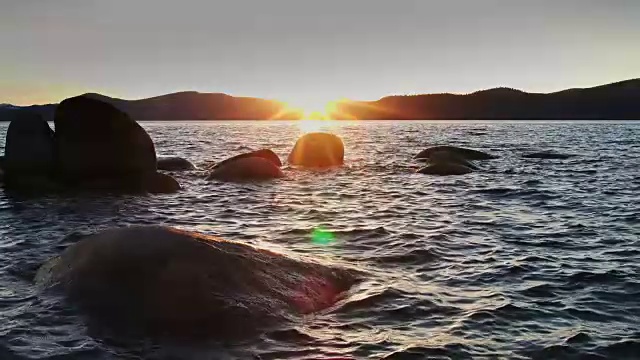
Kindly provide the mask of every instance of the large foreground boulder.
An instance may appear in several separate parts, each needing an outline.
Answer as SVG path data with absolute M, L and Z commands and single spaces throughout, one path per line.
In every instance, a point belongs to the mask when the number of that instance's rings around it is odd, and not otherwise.
M 318 133 L 309 133 L 304 135 L 298 139 L 293 149 L 288 157 L 288 161 L 291 165 L 309 168 L 324 168 L 344 165 L 344 145 L 342 141 L 337 135 L 326 133 Z
M 494 159 L 498 157 L 481 151 L 459 147 L 453 146 L 443 145 L 441 146 L 436 146 L 428 148 L 424 150 L 417 154 L 414 158 L 417 159 L 427 159 L 431 157 L 433 153 L 440 152 L 448 152 L 455 155 L 461 159 L 470 160 L 485 160 Z
M 60 290 L 74 304 L 87 314 L 92 323 L 111 326 L 125 331 L 135 329 L 164 334 L 188 335 L 199 334 L 224 337 L 234 335 L 246 335 L 262 327 L 298 315 L 317 311 L 332 306 L 357 280 L 357 275 L 352 271 L 294 259 L 269 251 L 196 233 L 158 226 L 140 226 L 108 230 L 85 238 L 65 250 L 62 254 L 43 265 L 36 275 L 36 283 L 43 288 Z
M 267 180 L 284 177 L 281 168 L 271 161 L 261 157 L 241 157 L 230 161 L 226 161 L 222 164 L 213 168 L 213 169 L 206 180 L 235 181 L 246 181 Z
M 104 179 L 136 180 L 156 172 L 156 156 L 153 142 L 145 130 L 127 115 L 110 104 L 85 96 L 80 96 L 64 100 L 58 105 L 55 115 L 55 156 L 56 174 L 61 181 L 72 184 Z

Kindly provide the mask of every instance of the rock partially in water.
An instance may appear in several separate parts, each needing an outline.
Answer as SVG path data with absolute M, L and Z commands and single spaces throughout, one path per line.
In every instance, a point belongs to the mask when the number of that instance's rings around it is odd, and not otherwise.
M 40 115 L 23 111 L 20 111 L 18 117 L 11 122 L 7 130 L 5 146 L 5 154 L 2 166 L 6 175 L 6 180 L 7 186 L 20 186 L 27 183 L 24 179 L 33 177 L 38 178 L 46 178 L 50 176 L 53 168 L 54 151 L 53 140 L 53 132 L 47 123 Z
M 288 161 L 291 165 L 309 168 L 325 168 L 339 166 L 343 165 L 344 161 L 344 145 L 341 139 L 335 134 L 315 132 L 306 134 L 299 138 L 288 157 Z
M 129 180 L 135 182 L 156 171 L 156 156 L 153 142 L 144 129 L 127 115 L 110 104 L 85 96 L 79 96 L 65 100 L 57 106 L 54 122 L 55 126 L 56 174 L 61 181 L 67 184 L 76 185 L 89 181 L 108 179 Z
M 126 114 L 108 103 L 85 96 L 80 96 L 64 100 L 57 108 L 54 121 L 56 130 L 54 138 L 55 152 L 55 179 L 67 189 L 79 189 L 136 192 L 166 192 L 177 191 L 180 187 L 174 179 L 166 175 L 161 175 L 156 172 L 157 164 L 154 144 L 147 132 Z
M 448 151 L 436 151 L 431 153 L 429 158 L 422 158 L 419 160 L 428 160 L 431 164 L 440 163 L 451 163 L 456 164 L 463 165 L 471 169 L 476 170 L 479 168 L 470 161 L 464 158 L 458 154 Z
M 284 177 L 282 170 L 273 162 L 261 157 L 241 157 L 231 161 L 225 162 L 219 166 L 214 167 L 206 180 L 234 181 L 244 181 L 267 180 Z
M 498 157 L 491 154 L 476 150 L 453 146 L 443 145 L 441 146 L 436 146 L 428 148 L 424 150 L 417 154 L 414 158 L 417 159 L 421 159 L 430 158 L 433 153 L 440 152 L 448 152 L 453 154 L 463 159 L 468 160 L 485 160 L 494 159 Z
M 210 171 L 229 163 L 240 159 L 252 157 L 256 158 L 262 158 L 267 160 L 271 162 L 278 167 L 282 167 L 282 163 L 280 159 L 277 154 L 275 154 L 272 150 L 268 149 L 262 149 L 240 154 L 224 160 L 210 167 Z
M 184 171 L 195 170 L 196 168 L 191 162 L 186 159 L 178 157 L 162 157 L 157 159 L 157 166 L 158 170 L 171 171 Z
M 542 151 L 540 152 L 536 152 L 523 155 L 523 158 L 549 159 L 566 159 L 576 156 L 572 154 L 566 154 L 558 153 L 551 151 Z
M 418 170 L 417 172 L 423 174 L 444 176 L 457 175 L 462 175 L 472 173 L 473 169 L 461 164 L 442 162 L 430 164 Z
M 265 326 L 280 323 L 298 315 L 319 311 L 332 305 L 357 281 L 357 274 L 348 270 L 295 259 L 280 254 L 243 244 L 167 227 L 153 226 L 137 226 L 108 230 L 85 238 L 66 249 L 62 254 L 43 265 L 36 275 L 36 283 L 43 289 L 61 290 L 68 300 L 86 314 L 92 323 L 124 331 L 135 329 L 153 334 L 171 335 L 246 336 Z

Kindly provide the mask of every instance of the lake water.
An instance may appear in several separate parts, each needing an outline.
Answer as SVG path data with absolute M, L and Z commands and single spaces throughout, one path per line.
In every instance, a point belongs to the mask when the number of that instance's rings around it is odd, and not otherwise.
M 266 183 L 236 184 L 207 181 L 197 173 L 174 173 L 185 189 L 172 195 L 14 198 L 0 190 L 0 359 L 44 358 L 85 359 L 143 358 L 172 359 L 331 359 L 516 358 L 584 358 L 639 359 L 640 351 L 640 123 L 501 122 L 327 122 L 321 126 L 342 136 L 346 147 L 346 166 L 339 170 L 318 173 L 285 169 L 287 178 Z M 322 313 L 300 317 L 298 321 L 255 337 L 232 343 L 211 342 L 191 344 L 116 341 L 106 342 L 90 335 L 81 318 L 55 298 L 37 292 L 31 281 L 38 266 L 86 233 L 129 224 L 165 224 L 304 256 L 318 261 L 354 267 L 365 272 L 364 282 L 351 289 L 346 299 Z M 226 157 L 254 148 L 271 148 L 285 160 L 297 137 L 318 127 L 316 122 L 143 122 L 155 142 L 158 155 L 182 156 L 197 164 Z M 434 143 L 467 146 L 499 155 L 499 159 L 478 163 L 482 169 L 470 175 L 441 178 L 413 173 L 420 166 L 411 157 Z M 579 155 L 567 160 L 522 159 L 522 153 L 547 149 Z M 312 243 L 310 234 L 320 226 L 333 233 L 333 241 L 325 244 Z M 4 141 L 7 124 L 0 124 L 0 142 Z

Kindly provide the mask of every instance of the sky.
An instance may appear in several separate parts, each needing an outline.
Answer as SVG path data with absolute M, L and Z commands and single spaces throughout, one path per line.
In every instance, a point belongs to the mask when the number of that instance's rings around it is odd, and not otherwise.
M 370 0 L 189 0 L 171 1 L 143 0 L 5 0 L 0 8 L 0 102 L 21 105 L 58 102 L 65 98 L 87 92 L 97 92 L 116 97 L 135 99 L 188 90 L 270 98 L 309 108 L 334 99 L 374 100 L 385 95 L 446 92 L 463 93 L 499 86 L 505 86 L 533 92 L 548 92 L 574 87 L 587 87 L 633 78 L 640 78 L 640 0 Z

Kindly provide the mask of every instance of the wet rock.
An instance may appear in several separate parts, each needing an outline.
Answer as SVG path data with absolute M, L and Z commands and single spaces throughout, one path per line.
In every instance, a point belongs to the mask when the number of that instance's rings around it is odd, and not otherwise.
M 569 154 L 565 154 L 557 153 L 549 151 L 544 151 L 540 152 L 536 152 L 523 155 L 523 158 L 547 159 L 567 159 L 575 156 L 576 155 Z
M 162 157 L 157 159 L 157 166 L 158 170 L 171 171 L 182 171 L 195 170 L 196 168 L 192 163 L 187 160 L 183 158 L 177 157 Z
M 344 145 L 341 139 L 337 135 L 326 133 L 308 133 L 299 138 L 288 157 L 288 161 L 291 165 L 309 168 L 324 168 L 344 165 Z
M 54 152 L 53 132 L 47 123 L 40 115 L 21 111 L 17 118 L 11 122 L 7 130 L 5 146 L 5 154 L 3 162 L 3 168 L 9 176 L 36 175 L 44 175 L 48 176 L 51 172 L 53 166 Z
M 108 103 L 84 96 L 79 96 L 65 100 L 58 105 L 55 115 L 55 171 L 59 179 L 65 183 L 74 185 L 89 181 L 104 179 L 137 180 L 156 172 L 156 157 L 154 145 L 147 132 L 126 114 Z
M 181 190 L 180 184 L 172 177 L 168 175 L 160 173 L 154 173 L 146 179 L 144 186 L 144 190 L 150 193 L 156 194 L 169 193 L 173 193 Z
M 273 162 L 261 157 L 243 157 L 227 162 L 214 168 L 206 180 L 235 181 L 243 181 L 266 180 L 284 177 L 282 170 Z
M 216 337 L 247 336 L 258 329 L 287 320 L 292 316 L 318 311 L 333 305 L 357 280 L 357 274 L 349 270 L 294 259 L 249 245 L 166 227 L 154 226 L 138 226 L 108 230 L 89 236 L 70 246 L 59 256 L 44 264 L 37 273 L 35 280 L 40 289 L 61 292 L 66 299 L 86 314 L 89 322 L 125 332 L 139 330 L 153 334 L 172 335 L 204 335 L 208 338 Z
M 453 146 L 444 145 L 442 146 L 437 146 L 428 148 L 424 150 L 417 154 L 414 158 L 417 159 L 421 159 L 430 158 L 433 153 L 438 152 L 448 152 L 466 160 L 485 160 L 494 159 L 498 157 L 481 151 L 476 150 Z
M 210 170 L 217 168 L 239 159 L 252 157 L 256 157 L 265 159 L 271 162 L 280 168 L 283 164 L 277 154 L 275 154 L 272 150 L 268 149 L 261 149 L 259 150 L 253 151 L 246 153 L 240 154 L 224 160 L 212 166 L 211 166 Z
M 431 153 L 429 158 L 425 159 L 419 159 L 422 160 L 428 160 L 431 164 L 440 163 L 450 163 L 462 165 L 477 171 L 478 167 L 458 154 L 447 151 L 437 151 L 432 153 Z
M 418 170 L 417 172 L 423 174 L 444 176 L 457 175 L 462 175 L 472 173 L 473 169 L 463 165 L 454 163 L 447 163 L 443 162 L 439 163 L 430 164 Z

